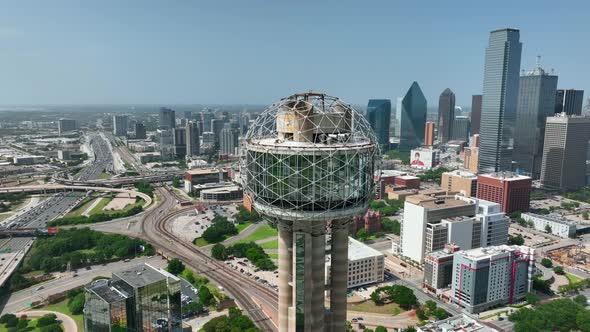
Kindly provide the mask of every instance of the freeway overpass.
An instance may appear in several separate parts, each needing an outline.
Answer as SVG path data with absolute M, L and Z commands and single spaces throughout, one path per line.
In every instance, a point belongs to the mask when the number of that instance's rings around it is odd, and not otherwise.
M 117 187 L 119 186 L 135 184 L 139 182 L 160 182 L 171 181 L 174 177 L 178 176 L 182 176 L 185 172 L 180 171 L 178 172 L 168 172 L 165 174 L 141 175 L 137 176 L 117 177 L 108 179 L 86 180 L 87 181 L 72 180 L 61 178 L 55 178 L 55 181 L 59 183 L 64 185 L 77 186 L 83 186 L 112 187 Z

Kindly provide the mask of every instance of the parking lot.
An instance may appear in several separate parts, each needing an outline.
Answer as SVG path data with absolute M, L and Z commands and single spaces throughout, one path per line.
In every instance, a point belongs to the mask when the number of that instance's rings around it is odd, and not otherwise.
M 277 283 L 278 281 L 278 270 L 272 271 L 263 271 L 258 269 L 245 258 L 235 258 L 225 262 L 228 266 L 249 277 L 259 283 L 266 286 L 271 289 L 278 289 Z
M 206 207 L 198 214 L 196 210 L 192 211 L 186 215 L 176 218 L 172 225 L 172 232 L 179 237 L 186 241 L 191 242 L 196 238 L 201 237 L 204 231 L 210 226 L 215 214 L 228 218 L 229 221 L 235 221 L 232 216 L 237 212 L 237 208 L 235 204 L 230 205 L 217 205 Z

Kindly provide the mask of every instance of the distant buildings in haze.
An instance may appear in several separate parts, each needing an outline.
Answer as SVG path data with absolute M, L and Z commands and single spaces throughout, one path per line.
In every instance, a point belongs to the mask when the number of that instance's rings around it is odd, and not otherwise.
M 391 111 L 391 101 L 388 99 L 370 99 L 367 106 L 366 115 L 368 121 L 374 131 L 382 151 L 388 150 L 389 146 L 389 135 Z
M 455 94 L 448 88 L 446 88 L 439 97 L 438 116 L 438 134 L 439 142 L 445 143 L 452 139 L 453 127 L 453 123 L 455 119 Z

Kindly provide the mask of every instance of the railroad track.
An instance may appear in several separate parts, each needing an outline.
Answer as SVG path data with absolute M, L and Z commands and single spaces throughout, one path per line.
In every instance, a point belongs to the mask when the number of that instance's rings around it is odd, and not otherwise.
M 244 311 L 255 323 L 261 330 L 276 332 L 277 328 L 261 309 L 245 291 L 245 287 L 251 289 L 267 298 L 268 302 L 278 303 L 278 297 L 277 293 L 259 284 L 248 278 L 244 278 L 240 273 L 228 267 L 224 264 L 216 261 L 192 245 L 184 242 L 167 229 L 167 224 L 179 216 L 195 208 L 191 206 L 179 209 L 159 219 L 155 208 L 145 219 L 142 225 L 142 233 L 156 246 L 163 250 L 170 252 L 172 256 L 177 256 L 198 273 L 207 277 L 214 281 L 226 289 L 235 299 L 241 306 Z M 160 202 L 158 208 L 163 206 L 166 207 L 172 203 L 166 198 L 170 191 L 163 193 L 164 201 Z M 184 248 L 184 251 L 169 249 L 169 246 L 164 245 L 162 241 Z M 151 224 L 154 226 L 156 233 L 154 237 L 149 235 L 154 234 L 147 228 Z M 185 252 L 189 251 L 190 255 Z

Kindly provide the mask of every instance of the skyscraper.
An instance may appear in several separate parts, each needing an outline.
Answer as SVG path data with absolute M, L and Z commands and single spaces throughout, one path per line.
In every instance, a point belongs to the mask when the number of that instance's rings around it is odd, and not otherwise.
M 432 146 L 434 143 L 434 131 L 435 127 L 434 122 L 430 121 L 427 121 L 425 125 L 425 130 L 424 145 L 427 146 Z
M 135 135 L 135 139 L 145 139 L 147 138 L 145 126 L 140 122 L 136 122 L 134 128 Z
M 214 142 L 216 144 L 220 144 L 220 138 L 221 130 L 223 129 L 224 125 L 224 124 L 223 120 L 219 119 L 212 119 L 211 122 L 211 131 L 213 132 Z
M 382 151 L 386 151 L 389 146 L 389 134 L 391 111 L 391 101 L 388 99 L 370 99 L 368 103 L 366 114 L 369 123 L 375 132 L 378 141 Z
M 175 128 L 175 111 L 171 109 L 163 107 L 162 107 L 159 112 L 159 127 L 163 129 L 171 129 Z
M 201 112 L 201 119 L 203 123 L 203 131 L 201 132 L 210 132 L 212 131 L 211 126 L 211 120 L 215 117 L 211 110 L 206 109 Z
M 125 136 L 127 135 L 128 123 L 128 117 L 125 115 L 113 115 L 113 134 L 116 136 Z
M 398 105 L 400 109 L 399 113 L 401 118 L 400 125 L 400 138 L 399 149 L 402 151 L 409 151 L 417 147 L 421 146 L 424 135 L 424 131 L 426 119 L 427 106 L 427 102 L 417 82 L 413 82 L 413 83 L 404 97 Z
M 226 123 L 220 133 L 220 153 L 223 154 L 232 155 L 236 154 L 236 149 L 238 146 L 239 132 L 239 128 L 232 128 L 231 123 Z
M 590 139 L 590 117 L 574 116 L 568 116 L 562 113 L 553 117 L 547 117 L 543 153 L 541 172 L 541 183 L 544 187 L 564 190 L 575 189 L 582 187 L 586 184 L 585 174 L 586 172 L 586 159 L 588 147 L 588 142 Z
M 560 89 L 556 91 L 555 108 L 554 113 L 557 114 L 564 112 L 568 115 L 581 115 L 583 103 L 584 94 L 584 90 L 566 89 L 568 90 Z
M 70 119 L 63 119 L 63 118 L 58 120 L 58 134 L 61 135 L 67 132 L 72 131 L 77 129 L 77 124 L 76 120 Z
M 173 131 L 173 137 L 174 153 L 176 157 L 185 157 L 187 153 L 186 136 L 186 132 L 185 128 L 174 128 Z
M 184 111 L 183 114 L 185 119 L 190 120 L 192 119 L 192 111 Z
M 516 164 L 515 166 L 518 173 L 526 174 L 534 179 L 538 179 L 541 171 L 541 166 L 546 118 L 553 115 L 558 77 L 554 75 L 550 75 L 543 70 L 538 62 L 537 68 L 520 77 L 520 83 L 516 125 L 518 129 L 515 134 L 513 160 Z
M 512 152 L 519 84 L 519 76 L 522 45 L 519 40 L 519 29 L 499 29 L 491 32 L 490 36 L 489 45 L 486 50 L 480 131 L 480 143 L 479 166 L 480 172 L 489 172 L 506 171 L 511 169 Z
M 470 123 L 470 118 L 467 116 L 456 116 L 453 121 L 453 125 L 451 134 L 450 139 L 463 141 L 467 142 L 469 141 Z
M 188 122 L 186 126 L 186 142 L 187 156 L 191 157 L 199 155 L 200 153 L 199 129 L 198 128 L 197 123 L 193 122 Z
M 479 134 L 480 130 L 481 113 L 482 105 L 482 95 L 472 95 L 471 118 L 471 122 L 470 135 Z
M 438 135 L 440 143 L 445 143 L 451 139 L 453 131 L 453 124 L 455 116 L 455 94 L 447 87 L 441 94 L 439 98 L 438 117 Z

